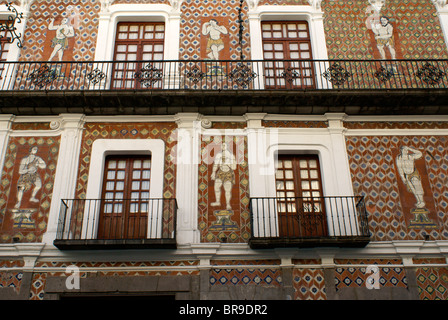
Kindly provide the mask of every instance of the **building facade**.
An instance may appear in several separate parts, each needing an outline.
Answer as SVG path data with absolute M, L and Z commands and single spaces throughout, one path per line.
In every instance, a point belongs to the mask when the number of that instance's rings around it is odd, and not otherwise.
M 354 299 L 448 299 L 448 278 L 448 5 L 446 0 L 24 0 L 0 4 L 2 25 L 0 83 L 0 298 L 29 300 L 126 297 L 202 300 L 218 299 L 321 300 Z

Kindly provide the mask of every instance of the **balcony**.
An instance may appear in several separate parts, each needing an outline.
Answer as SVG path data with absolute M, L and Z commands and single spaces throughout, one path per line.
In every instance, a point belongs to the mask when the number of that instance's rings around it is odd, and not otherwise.
M 72 199 L 70 200 L 61 200 L 60 214 L 58 222 L 58 228 L 54 245 L 60 249 L 65 250 L 104 249 L 176 249 L 176 225 L 177 203 L 175 199 Z
M 368 225 L 368 220 L 363 197 L 334 196 L 328 197 L 275 198 L 251 198 L 250 206 L 251 210 L 252 234 L 249 243 L 250 247 L 256 249 L 286 247 L 364 247 L 369 242 L 370 236 Z
M 204 114 L 240 115 L 249 112 L 320 114 L 327 112 L 344 112 L 351 114 L 448 114 L 448 60 L 230 60 L 222 61 L 200 60 L 178 60 L 172 61 L 25 62 L 2 62 L 0 66 L 0 104 L 2 113 L 46 115 L 75 112 L 91 115 L 136 114 L 172 114 L 180 112 L 200 112 Z

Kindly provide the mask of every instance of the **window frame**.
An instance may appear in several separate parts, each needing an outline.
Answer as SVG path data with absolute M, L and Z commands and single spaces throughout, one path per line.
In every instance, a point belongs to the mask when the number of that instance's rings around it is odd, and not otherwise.
M 4 37 L 0 37 L 0 62 L 2 62 L 7 61 L 7 60 L 11 45 L 11 43 L 12 45 L 10 36 L 6 31 L 0 31 L 0 35 L 1 35 Z M 0 19 L 0 24 L 6 23 L 9 20 L 6 20 Z M 8 44 L 8 47 L 5 51 L 4 48 L 4 44 Z
M 311 48 L 314 60 L 328 60 L 328 53 L 326 45 L 326 36 L 323 22 L 324 14 L 320 8 L 316 8 L 310 5 L 284 5 L 280 6 L 274 5 L 261 5 L 251 9 L 248 11 L 250 30 L 251 59 L 255 61 L 263 61 L 262 35 L 261 24 L 262 21 L 297 21 L 301 20 L 308 21 L 311 44 Z M 325 70 L 325 68 L 319 68 L 322 70 L 316 70 L 314 88 L 329 87 L 323 83 L 321 75 Z M 264 81 L 260 81 L 257 88 L 264 89 Z M 262 70 L 261 65 L 257 69 Z
M 144 239 L 147 235 L 147 228 L 146 228 L 150 203 L 145 203 L 145 201 L 150 201 L 149 195 L 151 166 L 145 169 L 150 172 L 148 177 L 144 178 L 142 174 L 135 177 L 134 173 L 140 171 L 140 174 L 145 168 L 142 166 L 138 168 L 134 167 L 135 161 L 151 161 L 151 155 L 123 155 L 107 155 L 105 159 L 99 220 L 98 235 L 98 239 Z M 118 165 L 113 168 L 110 165 L 114 161 L 125 161 L 125 167 L 121 169 Z M 148 189 L 142 189 L 142 182 L 148 181 Z M 139 189 L 134 189 L 133 182 L 139 182 Z M 124 172 L 123 180 L 118 177 L 119 171 Z M 119 182 L 123 182 L 122 188 L 117 188 Z M 112 189 L 108 188 L 110 181 L 114 187 Z M 146 192 L 148 193 L 148 197 L 140 196 Z M 138 193 L 138 197 L 134 197 L 131 193 Z M 113 198 L 107 197 L 108 193 L 113 195 Z M 131 206 L 136 206 L 137 210 L 133 210 Z M 112 171 L 114 175 L 109 175 Z M 121 197 L 116 196 L 121 193 Z M 141 209 L 146 207 L 146 211 Z
M 354 196 L 354 191 L 345 143 L 344 130 L 335 124 L 340 123 L 341 114 L 327 114 L 323 116 L 299 116 L 289 117 L 264 115 L 263 120 L 320 121 L 329 121 L 329 128 L 274 128 L 253 126 L 248 134 L 248 160 L 250 173 L 249 182 L 251 193 L 251 198 L 276 198 L 275 161 L 280 154 L 313 154 L 318 156 L 321 169 L 322 189 L 324 197 L 345 196 Z M 275 234 L 275 230 L 254 230 L 254 237 L 262 237 Z M 270 214 L 267 218 L 273 225 L 276 220 L 276 214 Z M 327 212 L 327 220 L 329 227 L 334 222 Z M 337 231 L 328 230 L 330 236 L 338 235 Z M 347 218 L 356 221 L 356 217 L 351 215 Z M 258 218 L 254 216 L 255 221 Z
M 265 89 L 292 89 L 315 88 L 315 74 L 313 62 L 303 62 L 303 60 L 313 60 L 313 55 L 309 24 L 306 20 L 266 20 L 261 22 L 263 60 L 265 60 L 264 67 Z M 302 55 L 301 45 L 306 44 L 309 48 L 303 52 L 309 52 L 309 57 L 305 58 L 292 58 L 291 53 L 291 44 L 297 44 L 297 54 Z M 285 32 L 288 33 L 288 25 L 295 24 L 296 26 L 297 37 L 293 37 L 285 36 Z M 272 26 L 280 24 L 282 36 L 278 37 L 272 36 L 276 32 Z M 298 25 L 305 25 L 306 37 L 298 37 L 299 31 Z M 269 31 L 264 30 L 264 25 L 269 25 L 271 30 L 271 37 L 265 37 L 264 34 Z M 275 56 L 276 52 L 281 52 L 283 58 L 278 60 Z M 276 51 L 275 46 L 280 44 L 283 50 Z M 272 51 L 266 50 L 267 45 L 272 45 Z M 266 58 L 267 54 L 272 52 L 272 58 Z M 269 80 L 274 81 L 274 84 L 268 84 Z M 299 60 L 302 61 L 298 64 L 293 60 Z M 270 64 L 269 60 L 273 60 Z
M 327 216 L 322 185 L 322 177 L 319 156 L 315 154 L 278 154 L 276 161 L 277 165 L 282 160 L 282 169 L 276 165 L 275 173 L 276 191 L 276 205 L 278 217 L 278 231 L 280 237 L 324 236 L 328 235 L 327 220 Z M 284 167 L 286 161 L 291 161 L 291 167 L 292 177 L 288 178 L 285 173 L 289 168 Z M 313 179 L 310 174 L 310 170 L 317 171 L 317 177 Z M 304 191 L 302 182 L 309 182 L 309 188 Z M 317 162 L 315 168 L 310 168 L 310 160 Z M 318 181 L 318 188 L 312 188 L 312 181 Z M 287 182 L 292 182 L 294 189 L 287 189 Z M 308 179 L 301 176 L 302 171 L 306 171 Z M 300 165 L 302 161 L 306 161 L 306 169 Z M 278 177 L 278 172 L 282 172 L 283 179 Z M 279 186 L 279 182 L 284 184 L 283 191 Z M 294 197 L 290 197 L 289 193 L 294 193 Z M 284 197 L 279 196 L 279 193 L 284 193 Z M 303 195 L 308 191 L 311 195 Z M 314 195 L 315 192 L 319 192 L 319 196 Z M 300 222 L 296 219 L 299 218 Z
M 165 142 L 160 139 L 96 139 L 92 145 L 91 156 L 86 194 L 86 199 L 100 199 L 102 192 L 105 160 L 108 155 L 149 155 L 151 159 L 150 188 L 149 199 L 159 199 L 163 198 L 164 173 L 165 149 Z M 100 211 L 99 208 L 95 212 L 92 221 L 87 221 L 88 215 L 84 215 L 82 235 L 83 239 L 96 239 L 98 234 L 98 223 Z M 161 234 L 161 228 L 156 229 L 154 225 L 153 228 L 157 231 L 147 232 L 155 238 Z M 156 214 L 161 214 L 161 211 Z
M 164 4 L 112 4 L 107 11 L 100 12 L 100 21 L 98 31 L 97 41 L 95 53 L 95 61 L 112 61 L 114 56 L 114 50 L 116 35 L 116 27 L 119 22 L 165 22 L 164 60 L 178 60 L 179 53 L 180 25 L 180 13 L 172 10 L 171 6 Z
M 1 71 L 0 86 L 3 90 L 8 90 L 13 88 L 15 84 L 15 73 L 16 67 L 14 62 L 17 62 L 19 57 L 21 48 L 19 48 L 17 39 L 11 39 L 14 41 L 10 43 L 6 57 L 6 58 L 3 62 L 4 64 L 3 69 L 6 69 L 7 72 Z M 16 19 L 15 28 L 15 32 L 17 35 L 21 35 L 21 40 L 23 40 L 24 31 L 26 23 L 26 17 L 22 17 L 19 24 Z M 4 7 L 0 8 L 0 21 L 7 21 L 9 17 L 13 17 L 13 14 Z M 14 6 L 18 12 L 26 12 L 27 10 L 20 6 Z M 13 62 L 10 65 L 9 62 Z
M 147 61 L 144 57 L 145 54 L 144 47 L 151 44 L 152 48 L 151 54 L 153 58 L 149 61 L 163 61 L 165 52 L 165 36 L 166 27 L 164 22 L 146 21 L 122 21 L 117 23 L 116 30 L 116 35 L 114 45 L 113 61 L 121 61 L 114 64 L 112 69 L 111 88 L 116 89 L 128 89 L 157 88 L 159 89 L 163 87 L 163 78 L 159 79 L 153 79 L 156 81 L 149 81 L 144 84 L 139 81 L 135 76 L 141 70 L 149 67 L 163 73 L 163 63 L 149 63 L 147 66 L 145 62 L 139 62 L 135 63 L 135 61 Z M 153 38 L 149 39 L 145 38 L 145 30 L 147 26 L 153 26 Z M 136 46 L 135 54 L 136 56 L 134 60 L 129 60 L 128 54 L 130 54 L 128 48 Z M 120 27 L 127 26 L 127 30 L 126 34 L 128 35 L 126 39 L 120 39 Z M 137 38 L 131 39 L 130 35 L 136 32 L 130 32 L 131 26 L 138 26 Z M 155 59 L 154 54 L 156 53 L 155 48 L 158 45 L 162 47 L 162 51 L 157 52 L 162 55 L 161 59 Z M 126 55 L 126 60 L 116 59 L 120 54 Z M 157 32 L 157 26 L 163 26 L 163 32 Z M 122 46 L 126 46 L 126 50 L 122 52 L 117 50 Z M 163 37 L 159 38 L 155 37 L 159 33 L 163 33 Z M 122 77 L 116 77 L 117 73 L 122 75 Z M 129 78 L 127 73 L 132 73 L 132 76 Z M 116 83 L 122 83 L 118 87 Z M 129 88 L 129 83 L 133 84 Z

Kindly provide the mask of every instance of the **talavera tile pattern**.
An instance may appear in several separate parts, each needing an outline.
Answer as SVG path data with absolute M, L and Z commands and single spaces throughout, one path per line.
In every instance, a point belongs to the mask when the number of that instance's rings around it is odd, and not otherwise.
M 349 163 L 355 194 L 364 196 L 369 220 L 369 227 L 374 241 L 406 240 L 424 239 L 424 235 L 430 235 L 431 239 L 445 239 L 448 234 L 446 211 L 448 204 L 448 191 L 446 187 L 446 180 L 448 176 L 448 156 L 446 152 L 448 140 L 443 136 L 352 136 L 346 138 Z M 431 216 L 436 226 L 432 228 L 410 228 L 408 212 L 403 209 L 406 204 L 401 201 L 406 194 L 399 189 L 400 178 L 396 172 L 396 153 L 400 146 L 409 146 L 419 150 L 424 153 L 422 161 L 426 171 L 420 173 L 422 177 L 431 187 L 425 191 L 433 197 L 426 202 L 435 209 Z
M 443 33 L 438 20 L 437 11 L 431 0 L 387 0 L 381 9 L 380 15 L 388 17 L 395 30 L 396 36 L 394 40 L 397 52 L 397 59 L 426 59 L 430 58 L 439 59 L 446 59 L 448 54 L 444 39 Z M 368 1 L 360 0 L 323 0 L 321 5 L 324 12 L 324 22 L 329 59 L 380 59 L 371 31 L 366 24 L 366 20 L 373 12 Z

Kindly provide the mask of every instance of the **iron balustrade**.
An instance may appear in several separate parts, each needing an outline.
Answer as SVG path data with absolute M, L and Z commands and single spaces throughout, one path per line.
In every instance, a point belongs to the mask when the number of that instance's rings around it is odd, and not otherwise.
M 324 90 L 385 89 L 414 89 L 418 88 L 439 89 L 448 87 L 448 60 L 243 60 L 172 60 L 168 61 L 122 61 L 24 62 L 0 62 L 0 90 L 176 90 L 301 90 L 311 89 Z
M 366 208 L 364 202 L 364 197 L 360 196 L 329 196 L 325 197 L 289 197 L 285 198 L 273 197 L 261 197 L 251 198 L 250 204 L 252 233 L 252 239 L 258 239 L 321 238 L 341 238 L 348 239 L 358 237 L 369 237 L 368 221 Z
M 177 205 L 176 199 L 143 199 L 62 199 L 61 203 L 56 240 L 127 240 L 152 239 L 161 240 L 165 239 L 176 240 L 176 227 Z

